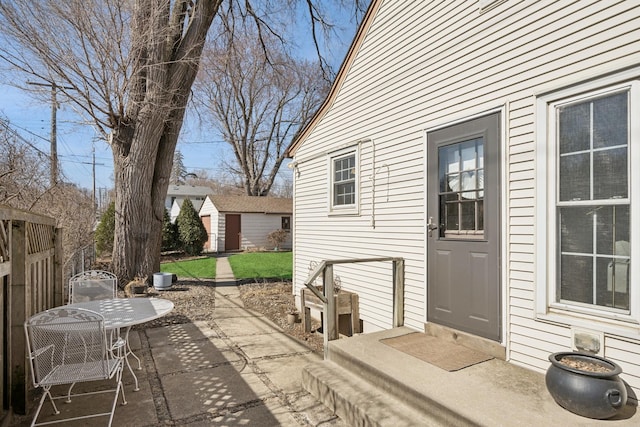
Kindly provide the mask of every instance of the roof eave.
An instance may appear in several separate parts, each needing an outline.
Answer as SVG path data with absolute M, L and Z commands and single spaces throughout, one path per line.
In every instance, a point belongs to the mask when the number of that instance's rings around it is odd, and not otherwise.
M 337 75 L 325 100 L 309 122 L 302 130 L 294 140 L 287 151 L 287 157 L 292 158 L 305 140 L 324 116 L 335 99 L 346 77 L 348 68 L 350 68 L 374 18 L 383 0 L 373 0 L 369 7 L 361 24 L 340 67 Z

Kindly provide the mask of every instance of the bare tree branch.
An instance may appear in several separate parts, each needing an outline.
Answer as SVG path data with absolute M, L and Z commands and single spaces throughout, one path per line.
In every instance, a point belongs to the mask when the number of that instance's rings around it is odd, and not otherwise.
M 83 0 L 0 0 L 0 64 L 31 78 L 57 86 L 68 86 L 64 94 L 77 111 L 81 111 L 103 137 L 110 135 L 114 164 L 116 219 L 113 268 L 124 284 L 131 277 L 149 275 L 158 270 L 164 203 L 176 146 L 194 81 L 201 64 L 200 59 L 206 39 L 232 41 L 229 54 L 236 58 L 251 52 L 244 36 L 249 34 L 262 53 L 263 64 L 229 79 L 225 72 L 207 64 L 218 80 L 230 88 L 229 97 L 217 102 L 224 93 L 211 92 L 210 104 L 229 116 L 219 124 L 228 130 L 228 140 L 241 153 L 239 167 L 249 178 L 247 190 L 265 195 L 271 186 L 273 173 L 264 173 L 279 166 L 284 146 L 291 140 L 291 135 L 311 114 L 294 114 L 295 109 L 313 110 L 322 91 L 300 91 L 281 82 L 283 75 L 293 82 L 296 77 L 284 66 L 292 60 L 281 53 L 287 46 L 285 23 L 298 13 L 302 5 L 308 8 L 307 16 L 313 27 L 313 41 L 326 78 L 329 63 L 322 59 L 319 36 L 321 30 L 332 29 L 328 11 L 332 6 L 359 5 L 361 0 Z M 271 92 L 273 87 L 290 94 L 280 103 Z M 272 87 L 257 79 L 267 69 Z M 255 122 L 277 124 L 270 132 Z M 312 75 L 310 69 L 304 72 L 305 79 Z
M 269 59 L 264 53 L 265 46 L 255 42 L 257 36 L 248 33 L 243 39 L 236 35 L 232 38 L 221 36 L 204 53 L 201 72 L 195 86 L 199 105 L 210 112 L 209 121 L 223 136 L 225 140 L 232 148 L 236 162 L 231 171 L 241 177 L 246 194 L 262 196 L 269 193 L 295 132 L 308 121 L 329 89 L 318 65 L 295 59 L 288 55 L 277 38 L 268 39 Z

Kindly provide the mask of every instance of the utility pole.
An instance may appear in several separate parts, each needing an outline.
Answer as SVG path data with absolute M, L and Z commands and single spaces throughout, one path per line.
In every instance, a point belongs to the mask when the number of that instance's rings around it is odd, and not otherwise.
M 58 181 L 58 166 L 57 143 L 57 88 L 69 89 L 73 89 L 72 87 L 62 86 L 55 84 L 31 82 L 28 81 L 27 84 L 51 88 L 51 101 L 52 105 L 51 118 L 50 151 L 51 165 L 50 176 L 51 186 L 55 186 Z
M 92 166 L 93 194 L 92 194 L 94 206 L 94 216 L 97 216 L 97 209 L 96 188 L 96 181 L 95 177 L 96 175 L 96 171 L 95 166 L 96 168 L 95 155 L 95 145 L 96 144 L 92 143 Z
M 93 188 L 92 192 L 94 212 L 94 216 L 98 217 L 97 216 L 98 208 L 98 204 L 96 192 L 96 165 L 104 166 L 104 163 L 96 163 L 95 154 L 95 145 L 96 137 L 92 141 L 92 163 L 84 162 L 79 162 L 85 164 L 92 164 L 92 184 Z

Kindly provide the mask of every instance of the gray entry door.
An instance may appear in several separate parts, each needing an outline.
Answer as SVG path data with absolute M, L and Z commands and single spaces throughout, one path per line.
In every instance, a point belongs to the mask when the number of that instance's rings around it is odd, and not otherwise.
M 500 115 L 496 113 L 428 133 L 427 138 L 427 275 L 428 321 L 497 341 L 501 340 L 501 293 L 499 268 L 500 240 L 500 135 Z

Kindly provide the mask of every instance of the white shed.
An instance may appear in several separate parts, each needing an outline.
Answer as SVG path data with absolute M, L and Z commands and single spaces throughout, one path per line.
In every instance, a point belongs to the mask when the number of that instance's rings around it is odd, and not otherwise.
M 169 185 L 167 191 L 165 202 L 165 209 L 170 210 L 174 207 L 174 202 L 178 201 L 179 207 L 185 199 L 189 198 L 194 205 L 199 201 L 201 205 L 207 195 L 211 193 L 212 189 L 206 186 L 180 185 Z
M 170 220 L 171 223 L 175 223 L 176 220 L 179 214 L 185 199 L 187 198 L 181 198 L 179 199 L 174 199 L 173 203 L 169 212 Z M 204 199 L 197 198 L 196 200 L 190 200 L 194 208 L 197 212 L 199 211 L 204 202 Z
M 291 238 L 290 233 L 293 201 L 288 198 L 261 197 L 255 196 L 216 196 L 208 195 L 205 200 L 200 210 L 199 214 L 209 234 L 209 238 L 205 246 L 205 250 L 216 252 L 222 252 L 242 250 L 257 250 L 274 249 L 274 245 L 270 243 L 267 237 L 269 233 L 278 230 L 284 230 L 288 235 L 286 241 L 279 249 L 291 249 Z
M 622 366 L 625 380 L 640 395 L 640 167 L 640 1 L 521 2 L 484 0 L 438 1 L 373 0 L 325 103 L 290 148 L 294 173 L 294 287 L 298 296 L 312 265 L 323 260 L 401 256 L 405 260 L 404 325 L 415 329 L 461 331 L 499 349 L 507 361 L 537 371 L 547 370 L 549 353 L 583 348 L 605 356 Z M 364 333 L 391 328 L 393 304 L 390 268 L 380 264 L 335 265 L 343 288 L 358 293 Z

